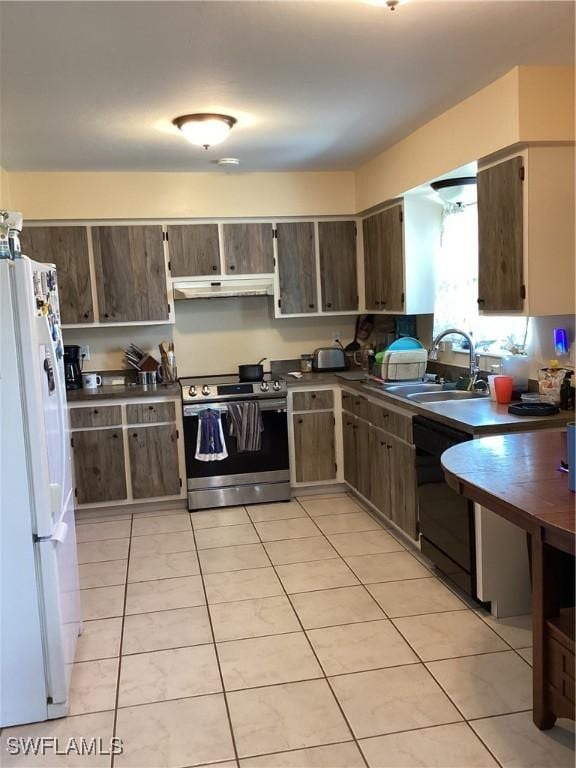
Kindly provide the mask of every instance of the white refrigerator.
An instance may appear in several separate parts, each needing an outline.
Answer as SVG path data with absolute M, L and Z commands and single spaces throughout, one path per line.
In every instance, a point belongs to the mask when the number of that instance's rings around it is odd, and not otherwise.
M 56 271 L 53 265 L 37 263 L 24 257 L 15 261 L 0 259 L 0 727 L 61 717 L 67 713 L 70 679 L 80 625 L 80 606 L 70 454 Z

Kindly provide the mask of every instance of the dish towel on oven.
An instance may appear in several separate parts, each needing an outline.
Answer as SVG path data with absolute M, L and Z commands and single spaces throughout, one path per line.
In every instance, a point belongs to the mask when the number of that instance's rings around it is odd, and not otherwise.
M 199 420 L 195 458 L 198 460 L 207 462 L 212 461 L 219 461 L 225 459 L 228 455 L 221 420 L 221 415 L 219 411 L 211 409 L 207 409 L 199 414 Z
M 256 400 L 239 403 L 229 404 L 228 409 L 230 420 L 230 425 L 229 434 L 236 438 L 237 444 L 238 452 L 252 452 L 261 450 L 261 434 L 263 430 L 263 425 L 259 405 Z

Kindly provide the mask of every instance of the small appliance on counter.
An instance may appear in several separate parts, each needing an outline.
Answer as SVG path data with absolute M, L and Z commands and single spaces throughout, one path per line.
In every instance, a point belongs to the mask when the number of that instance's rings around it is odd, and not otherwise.
M 402 381 L 423 379 L 427 366 L 428 354 L 426 349 L 416 338 L 406 337 L 394 341 L 384 352 L 376 354 L 376 364 L 375 372 L 383 381 Z
M 348 364 L 343 348 L 334 347 L 325 347 L 316 349 L 313 354 L 312 369 L 316 372 L 334 372 L 347 370 Z
M 80 345 L 64 345 L 64 360 L 65 386 L 66 390 L 74 390 L 82 388 L 82 382 Z

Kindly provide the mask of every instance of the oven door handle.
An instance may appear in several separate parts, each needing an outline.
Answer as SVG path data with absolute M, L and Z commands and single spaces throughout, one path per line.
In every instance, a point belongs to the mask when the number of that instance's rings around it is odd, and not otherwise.
M 208 409 L 217 411 L 221 413 L 228 413 L 228 404 L 239 404 L 237 403 L 217 403 L 211 404 L 207 403 L 205 404 L 184 405 L 183 414 L 186 417 L 191 417 L 198 416 Z M 287 404 L 285 399 L 258 400 L 261 412 L 272 411 L 287 413 Z

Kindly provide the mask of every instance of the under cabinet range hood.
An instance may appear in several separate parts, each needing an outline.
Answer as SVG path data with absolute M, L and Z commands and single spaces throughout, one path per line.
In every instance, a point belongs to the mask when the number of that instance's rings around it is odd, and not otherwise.
M 241 279 L 224 277 L 216 280 L 178 281 L 173 283 L 174 301 L 185 300 L 215 298 L 222 298 L 246 296 L 273 296 L 273 281 L 272 277 Z

